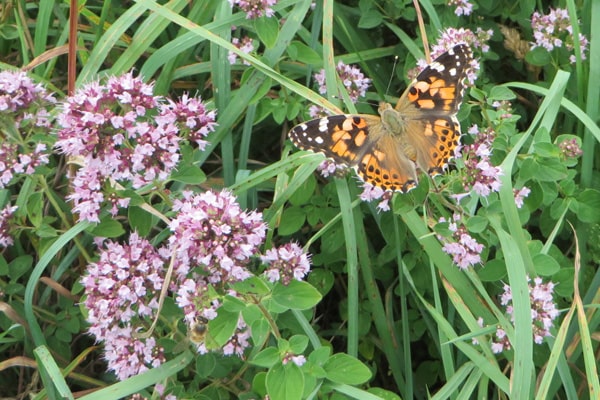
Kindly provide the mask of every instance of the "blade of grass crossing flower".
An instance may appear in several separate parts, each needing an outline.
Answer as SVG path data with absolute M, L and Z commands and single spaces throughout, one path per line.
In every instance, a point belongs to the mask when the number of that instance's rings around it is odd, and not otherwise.
M 363 220 L 359 215 L 361 209 L 357 208 L 353 209 L 349 190 L 347 180 L 343 178 L 335 178 L 335 183 L 340 205 L 345 242 L 346 252 L 347 285 L 348 311 L 348 344 L 347 353 L 354 357 L 358 357 L 359 325 L 358 317 L 359 313 L 358 300 L 359 296 L 358 289 L 359 285 L 357 245 L 355 223 L 359 223 Z
M 29 278 L 25 289 L 24 302 L 24 312 L 31 331 L 31 335 L 36 346 L 47 344 L 45 338 L 37 321 L 33 308 L 33 301 L 39 279 L 56 254 L 60 251 L 64 249 L 67 244 L 77 235 L 92 225 L 91 223 L 80 222 L 61 235 L 46 251 L 35 266 Z
M 455 397 L 457 393 L 465 394 L 464 385 L 469 379 L 469 377 L 475 376 L 478 380 L 482 374 L 480 370 L 475 368 L 474 363 L 469 361 L 463 364 L 446 382 L 434 395 L 429 398 L 432 400 L 440 400 Z M 469 388 L 472 394 L 475 387 L 471 384 Z M 460 390 L 461 386 L 463 386 L 463 390 Z
M 53 16 L 53 12 L 55 1 L 53 0 L 48 0 L 44 1 L 37 2 L 38 8 L 35 23 L 34 45 L 33 52 L 34 57 L 38 56 L 46 51 L 46 47 L 49 37 L 48 37 L 50 28 L 52 24 L 51 21 Z M 42 75 L 44 67 L 40 66 L 34 70 L 36 74 Z
M 110 27 L 104 34 L 101 41 L 96 43 L 95 47 L 87 61 L 84 65 L 77 78 L 76 87 L 80 86 L 82 82 L 87 82 L 97 78 L 98 73 L 110 51 L 114 48 L 117 42 L 122 36 L 147 10 L 144 4 L 132 4 Z
M 40 346 L 34 349 L 34 354 L 42 380 L 44 384 L 45 394 L 49 399 L 75 399 L 67 384 L 63 376 L 59 367 L 46 346 Z
M 231 81 L 230 64 L 228 60 L 228 51 L 214 42 L 210 43 L 210 51 L 212 70 L 211 76 L 213 81 L 215 102 L 217 110 L 222 110 L 226 109 L 231 100 Z M 234 183 L 235 173 L 235 160 L 233 148 L 233 138 L 232 133 L 229 129 L 220 142 L 221 146 L 221 161 L 222 165 L 224 182 L 225 186 L 229 186 Z M 216 20 L 229 17 L 231 14 L 231 5 L 227 2 L 221 2 L 216 11 L 215 16 Z M 231 31 L 228 29 L 215 32 L 219 37 L 228 42 L 231 42 Z M 221 123 L 221 118 L 218 118 L 218 122 Z
M 473 345 L 458 341 L 453 344 L 460 351 L 478 367 L 481 372 L 492 380 L 498 388 L 508 394 L 510 390 L 510 382 L 499 368 L 495 362 L 495 358 L 488 359 L 479 353 Z M 407 282 L 411 285 L 413 292 L 429 313 L 435 320 L 445 336 L 452 340 L 458 337 L 452 325 L 433 307 L 422 297 L 416 288 L 405 266 L 403 266 L 407 278 Z M 464 297 L 461 301 L 466 300 Z
M 579 333 L 581 337 L 581 343 L 586 373 L 588 390 L 590 399 L 595 399 L 600 398 L 600 384 L 597 367 L 597 361 L 595 358 L 596 352 L 590 336 L 588 321 L 585 313 L 585 309 L 579 291 L 579 273 L 581 268 L 578 237 L 575 231 L 574 233 L 575 245 L 576 247 L 574 263 L 575 268 L 574 285 L 574 294 L 573 299 L 577 307 L 577 317 L 579 329 Z M 570 227 L 574 230 L 573 226 Z
M 581 54 L 581 48 L 579 40 L 574 38 L 579 38 L 580 34 L 580 22 L 577 13 L 577 6 L 573 0 L 566 0 L 566 7 L 568 11 L 570 20 L 570 25 L 572 28 L 572 32 L 570 32 L 573 38 L 573 48 L 576 61 L 575 65 L 576 71 L 577 88 L 576 92 L 578 96 L 577 103 L 579 106 L 583 106 L 584 102 L 586 77 L 583 72 L 583 64 Z
M 586 96 L 586 116 L 593 121 L 597 121 L 600 117 L 599 106 L 600 108 L 600 85 L 597 84 L 600 82 L 600 40 L 597 39 L 600 37 L 600 2 L 591 2 L 591 10 L 589 15 L 591 19 L 590 28 L 590 37 L 595 39 L 590 41 L 589 56 L 589 65 L 588 84 Z M 581 183 L 583 188 L 590 187 L 592 182 L 592 177 L 594 169 L 594 162 L 596 155 L 594 148 L 596 145 L 590 127 L 587 125 L 583 135 L 583 149 L 587 149 L 583 153 L 581 167 Z M 600 141 L 599 135 L 595 135 L 596 140 Z
M 503 230 L 499 221 L 495 219 L 489 220 L 499 238 L 505 258 L 512 296 L 514 323 L 514 339 L 510 341 L 514 351 L 514 368 L 512 373 L 510 398 L 530 398 L 534 374 L 533 353 L 533 338 L 531 308 L 525 261 L 514 237 Z
M 135 376 L 85 396 L 78 398 L 81 400 L 96 400 L 117 399 L 124 398 L 132 394 L 163 381 L 173 376 L 178 372 L 185 368 L 193 360 L 198 356 L 187 350 L 184 353 L 169 361 L 157 367 Z
M 573 316 L 577 307 L 575 302 L 573 302 L 570 307 L 563 320 L 555 338 L 549 338 L 548 343 L 552 345 L 550 355 L 543 371 L 542 378 L 538 387 L 535 398 L 537 400 L 543 400 L 548 398 L 552 398 L 555 396 L 549 396 L 549 391 L 560 359 L 562 358 L 564 363 L 566 360 L 563 351 L 565 344 L 568 331 Z M 567 385 L 563 385 L 566 391 Z
M 392 331 L 387 323 L 386 315 L 380 293 L 378 284 L 376 280 L 371 266 L 369 250 L 366 245 L 368 241 L 363 223 L 356 223 L 356 236 L 358 245 L 358 253 L 360 264 L 360 269 L 366 293 L 366 296 L 369 302 L 374 324 L 381 341 L 391 373 L 396 384 L 400 391 L 401 396 L 405 398 L 403 389 L 406 387 L 405 373 L 401 361 L 403 356 L 401 351 L 391 334 Z
M 400 238 L 401 237 L 399 219 L 398 215 L 392 215 L 394 227 L 394 245 L 399 279 L 398 286 L 398 297 L 400 297 L 401 333 L 403 355 L 404 371 L 406 383 L 404 395 L 407 398 L 413 398 L 414 394 L 414 389 L 413 385 L 414 379 L 412 364 L 409 322 L 408 303 L 407 299 L 409 294 L 407 288 L 404 275 L 402 271 L 402 246 Z M 387 314 L 393 315 L 392 312 Z
M 164 34 L 165 29 L 172 23 L 158 14 L 150 14 L 140 25 L 136 30 L 132 39 L 121 55 L 110 69 L 110 73 L 114 75 L 120 75 L 129 71 L 139 61 L 142 56 L 150 50 L 157 37 Z M 179 13 L 190 3 L 186 0 L 173 0 L 164 5 L 174 12 Z

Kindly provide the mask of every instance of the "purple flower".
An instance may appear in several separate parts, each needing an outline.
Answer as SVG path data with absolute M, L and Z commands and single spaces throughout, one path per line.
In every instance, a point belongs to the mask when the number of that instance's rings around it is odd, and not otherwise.
M 175 201 L 172 209 L 178 213 L 169 226 L 173 233 L 169 240 L 170 246 L 176 253 L 176 273 L 183 278 L 194 268 L 198 268 L 211 284 L 240 281 L 250 276 L 247 266 L 249 259 L 257 252 L 265 237 L 266 225 L 262 220 L 262 214 L 254 211 L 250 212 L 242 211 L 234 196 L 226 191 L 216 192 L 208 191 L 198 195 L 188 191 L 183 193 L 184 199 Z
M 583 153 L 583 151 L 580 146 L 576 138 L 566 139 L 559 143 L 559 148 L 562 154 L 566 158 L 576 158 L 580 157 Z
M 292 279 L 302 280 L 310 270 L 310 256 L 302 250 L 302 249 L 297 243 L 288 243 L 278 248 L 273 248 L 266 251 L 265 255 L 261 256 L 261 260 L 269 266 L 264 273 L 271 282 L 279 281 L 284 285 L 288 285 Z
M 472 190 L 480 196 L 486 197 L 492 192 L 499 192 L 501 185 L 500 177 L 503 171 L 497 166 L 492 165 L 490 160 L 491 152 L 491 147 L 495 133 L 492 128 L 485 130 L 480 130 L 476 124 L 469 129 L 469 133 L 476 135 L 474 143 L 461 147 L 460 151 L 465 163 L 463 182 L 464 189 L 468 192 Z
M 357 67 L 348 65 L 341 61 L 339 61 L 336 67 L 340 80 L 346 88 L 351 101 L 356 102 L 359 97 L 364 97 L 371 81 L 369 78 L 365 78 L 363 73 Z M 313 76 L 319 86 L 319 93 L 323 94 L 327 93 L 327 88 L 325 80 L 325 70 L 323 68 Z
M 484 246 L 476 241 L 472 236 L 470 236 L 464 224 L 458 224 L 461 219 L 460 214 L 454 214 L 451 220 L 448 221 L 443 217 L 439 219 L 439 222 L 449 222 L 449 230 L 452 232 L 452 241 L 438 235 L 438 239 L 444 243 L 442 250 L 446 253 L 452 256 L 454 264 L 463 270 L 475 265 L 481 263 L 481 259 L 480 255 L 484 248 Z
M 12 245 L 14 243 L 13 239 L 11 235 L 11 222 L 13 214 L 17 210 L 18 206 L 14 206 L 6 205 L 0 212 L 0 246 L 5 248 Z
M 177 102 L 169 101 L 167 105 L 162 98 L 153 95 L 153 86 L 128 73 L 120 77 L 110 77 L 105 85 L 95 82 L 85 85 L 64 103 L 62 112 L 58 117 L 60 128 L 56 145 L 59 151 L 77 160 L 81 167 L 72 178 L 73 193 L 69 197 L 80 219 L 97 223 L 99 213 L 106 199 L 105 193 L 110 194 L 115 181 L 136 189 L 152 183 L 165 181 L 178 164 L 180 157 L 179 149 L 180 135 L 184 134 L 203 148 L 206 142 L 202 139 L 214 129 L 215 112 L 207 112 L 200 99 L 184 96 Z M 111 198 L 111 213 L 116 214 L 116 207 L 126 207 L 128 203 Z
M 533 340 L 536 344 L 542 344 L 544 337 L 551 336 L 550 330 L 553 326 L 553 321 L 558 317 L 559 313 L 553 298 L 554 283 L 550 282 L 544 284 L 540 277 L 536 277 L 532 284 L 528 283 L 532 316 Z M 497 328 L 494 339 L 492 342 L 492 349 L 494 353 L 499 353 L 505 350 L 511 350 L 511 345 L 505 331 L 501 328 Z M 504 291 L 500 298 L 500 304 L 506 307 L 506 312 L 509 314 L 511 322 L 514 322 L 514 310 L 512 306 L 512 292 L 510 286 L 506 284 L 503 287 Z M 528 282 L 531 282 L 531 278 L 527 277 Z
M 121 380 L 144 371 L 150 367 L 156 367 L 164 361 L 162 349 L 158 347 L 154 338 L 136 339 L 133 334 L 138 328 L 149 327 L 148 321 L 155 317 L 158 306 L 158 297 L 164 281 L 164 268 L 165 260 L 153 246 L 145 239 L 141 238 L 135 232 L 130 235 L 129 244 L 123 245 L 110 241 L 106 242 L 100 252 L 99 261 L 89 264 L 81 281 L 85 291 L 85 305 L 88 311 L 87 321 L 91 324 L 88 330 L 99 342 L 104 343 L 108 368 L 116 373 L 117 377 Z
M 246 13 L 246 19 L 255 19 L 264 16 L 270 17 L 274 15 L 274 11 L 271 7 L 277 3 L 277 0 L 229 0 L 230 5 L 233 7 L 236 5 Z
M 574 51 L 574 44 L 573 31 L 567 9 L 556 8 L 558 9 L 550 9 L 549 14 L 542 14 L 534 12 L 531 19 L 531 24 L 535 41 L 531 46 L 532 50 L 537 47 L 542 47 L 550 52 L 556 47 L 560 47 L 564 46 L 567 50 Z M 583 34 L 579 33 L 579 42 L 581 59 L 586 60 L 586 52 L 589 42 Z M 569 59 L 571 63 L 575 63 L 576 59 L 575 55 L 571 55 Z
M 470 15 L 473 9 L 473 5 L 467 0 L 449 0 L 447 4 L 449 5 L 447 6 L 456 6 L 455 13 L 458 16 L 464 15 L 466 16 Z
M 518 208 L 522 208 L 522 207 L 524 203 L 524 198 L 528 197 L 528 195 L 532 192 L 529 188 L 525 186 L 518 190 L 513 188 L 513 191 L 515 199 L 515 203 L 517 207 Z
M 248 36 L 244 36 L 241 40 L 237 37 L 232 38 L 232 44 L 243 52 L 243 53 L 250 54 L 255 48 L 253 44 L 253 40 Z M 230 64 L 235 64 L 238 57 L 236 53 L 229 51 L 228 56 L 228 60 Z M 247 61 L 243 60 L 243 64 L 250 65 Z
M 3 114 L 14 113 L 19 121 L 24 120 L 33 120 L 36 125 L 40 126 L 45 126 L 43 122 L 48 116 L 47 106 L 55 103 L 56 101 L 53 96 L 41 85 L 34 82 L 25 72 L 19 71 L 0 71 L 0 116 Z M 41 117 L 42 123 L 37 119 Z

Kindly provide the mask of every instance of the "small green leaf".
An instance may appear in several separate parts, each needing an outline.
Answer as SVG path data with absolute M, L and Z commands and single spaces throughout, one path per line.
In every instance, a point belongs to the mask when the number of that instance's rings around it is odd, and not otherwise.
M 252 322 L 250 325 L 251 331 L 251 336 L 253 341 L 257 346 L 263 344 L 270 333 L 270 326 L 268 322 L 265 318 L 261 318 Z
M 488 219 L 480 216 L 473 216 L 468 219 L 466 226 L 469 232 L 474 233 L 479 233 L 483 232 L 487 229 L 488 223 Z
M 547 142 L 539 142 L 534 145 L 534 152 L 537 156 L 544 157 L 551 157 L 551 158 L 559 156 L 560 152 L 557 146 L 551 143 Z
M 237 326 L 239 317 L 239 312 L 229 312 L 219 307 L 217 318 L 209 321 L 208 326 L 208 331 L 218 347 L 222 347 L 232 336 Z
M 198 185 L 206 181 L 206 176 L 202 170 L 198 166 L 194 165 L 188 165 L 180 167 L 172 173 L 170 178 L 174 181 L 183 183 L 191 185 Z
M 261 42 L 268 48 L 272 48 L 276 44 L 278 36 L 279 30 L 279 19 L 275 18 L 271 18 L 265 16 L 254 19 L 254 27 L 258 35 Z
M 493 86 L 490 91 L 488 98 L 491 102 L 496 101 L 511 100 L 517 97 L 516 96 L 513 91 L 508 88 L 504 86 Z
M 304 375 L 298 366 L 292 362 L 285 365 L 279 363 L 269 370 L 266 379 L 266 384 L 268 395 L 271 400 L 300 400 L 302 397 L 304 386 Z
M 572 210 L 577 214 L 578 219 L 583 222 L 590 223 L 596 223 L 600 222 L 600 191 L 593 189 L 585 189 L 576 198 L 577 202 L 572 204 L 576 207 Z
M 314 50 L 303 43 L 298 41 L 292 41 L 287 49 L 288 54 L 292 60 L 301 62 L 310 65 L 318 65 L 322 64 L 322 59 L 320 55 Z
M 95 236 L 109 238 L 114 238 L 123 235 L 125 231 L 121 224 L 116 220 L 111 217 L 105 217 L 101 219 L 101 222 L 90 230 L 90 233 Z
M 560 270 L 560 265 L 555 259 L 548 255 L 539 253 L 533 256 L 533 262 L 535 269 L 536 273 L 542 276 L 550 276 L 554 274 Z
M 44 214 L 43 209 L 43 194 L 40 192 L 35 192 L 30 195 L 27 199 L 27 203 L 26 205 L 28 218 L 31 222 L 34 227 L 38 227 L 42 224 Z
M 368 367 L 355 358 L 347 354 L 339 353 L 329 358 L 329 359 L 323 366 L 327 374 L 327 378 L 335 383 L 355 385 L 361 384 L 366 382 L 371 378 L 372 374 Z
M 284 210 L 281 217 L 280 221 L 280 225 L 278 229 L 278 233 L 283 236 L 287 236 L 299 231 L 304 224 L 306 219 L 305 213 L 303 209 L 299 207 L 292 206 Z
M 286 286 L 282 284 L 277 284 L 274 288 L 272 297 L 275 302 L 282 306 L 295 310 L 304 310 L 312 307 L 318 304 L 322 297 L 321 295 L 314 287 L 307 283 L 302 281 L 298 281 L 294 279 Z
M 363 13 L 362 13 L 358 23 L 358 27 L 362 29 L 369 29 L 374 28 L 378 26 L 382 23 L 383 19 L 382 14 L 378 11 L 374 9 L 371 9 Z
M 266 368 L 270 368 L 274 365 L 280 361 L 280 357 L 278 349 L 274 347 L 269 347 L 259 352 L 255 357 L 254 357 L 249 360 L 251 364 Z
M 236 282 L 231 284 L 232 289 L 233 289 L 239 294 L 252 294 L 265 295 L 270 292 L 270 287 L 260 278 L 256 276 L 253 276 L 249 278 L 242 281 Z
M 547 50 L 541 47 L 536 47 L 527 53 L 525 57 L 526 62 L 535 66 L 545 66 L 551 63 L 552 61 L 550 54 Z
M 129 206 L 127 212 L 128 212 L 129 222 L 132 228 L 140 234 L 140 236 L 145 236 L 149 234 L 153 225 L 156 222 L 157 218 L 141 208 L 136 206 Z
M 289 343 L 290 349 L 294 354 L 298 355 L 303 353 L 307 347 L 309 341 L 307 336 L 302 335 L 294 335 L 289 339 Z
M 23 255 L 17 257 L 9 263 L 8 268 L 9 266 L 9 277 L 14 281 L 18 280 L 22 276 L 26 273 L 30 271 L 33 265 L 33 257 L 30 255 Z

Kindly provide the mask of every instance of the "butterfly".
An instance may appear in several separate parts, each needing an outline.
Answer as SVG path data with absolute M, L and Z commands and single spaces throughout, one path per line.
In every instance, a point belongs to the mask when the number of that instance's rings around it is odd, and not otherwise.
M 463 81 L 468 73 L 472 56 L 470 48 L 464 44 L 459 44 L 441 55 L 425 68 L 407 88 L 393 109 L 389 103 L 381 102 L 378 109 L 379 115 L 357 114 L 335 115 L 312 120 L 300 124 L 291 129 L 288 135 L 297 148 L 321 153 L 339 163 L 355 168 L 361 180 L 385 190 L 406 192 L 416 187 L 418 183 L 417 171 L 421 170 L 432 176 L 442 174 L 460 141 L 460 128 L 456 115 L 462 101 L 464 89 Z

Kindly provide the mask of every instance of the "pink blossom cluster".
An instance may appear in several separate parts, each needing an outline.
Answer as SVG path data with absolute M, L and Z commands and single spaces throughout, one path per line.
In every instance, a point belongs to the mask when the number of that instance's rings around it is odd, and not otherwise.
M 56 101 L 52 94 L 47 91 L 42 85 L 35 83 L 24 71 L 10 71 L 6 70 L 0 72 L 0 115 L 10 113 L 18 114 L 17 117 L 18 126 L 21 121 L 26 120 L 33 121 L 34 125 L 49 127 L 49 114 L 47 106 L 54 104 Z
M 82 165 L 71 181 L 73 192 L 67 198 L 73 202 L 73 209 L 79 216 L 80 220 L 98 222 L 101 208 L 112 194 L 110 213 L 115 216 L 118 207 L 126 207 L 129 199 L 114 199 L 113 181 L 137 189 L 154 182 L 166 180 L 180 160 L 179 143 L 184 134 L 201 146 L 206 145 L 202 138 L 214 129 L 215 112 L 207 112 L 200 100 L 185 95 L 177 102 L 170 101 L 165 105 L 161 97 L 153 95 L 153 86 L 128 73 L 120 77 L 110 77 L 105 85 L 95 82 L 87 84 L 66 100 L 58 117 L 60 128 L 56 145 L 58 150 Z
M 0 246 L 5 248 L 12 245 L 14 243 L 13 238 L 11 235 L 11 220 L 15 211 L 17 210 L 18 206 L 12 206 L 8 205 L 0 210 Z
M 528 196 L 531 192 L 531 190 L 527 187 L 525 186 L 520 189 L 513 188 L 513 192 L 515 200 L 515 205 L 516 203 L 517 208 L 522 208 L 522 207 L 524 203 L 524 198 L 528 197 Z
M 339 61 L 336 67 L 337 72 L 341 81 L 347 90 L 350 98 L 355 104 L 359 97 L 364 97 L 366 94 L 366 90 L 370 87 L 371 80 L 365 77 L 358 67 L 345 64 L 343 61 Z M 325 70 L 323 68 L 313 76 L 319 86 L 319 93 L 323 94 L 327 93 L 327 90 L 325 74 Z
M 501 185 L 500 177 L 502 174 L 501 168 L 492 164 L 490 159 L 492 150 L 492 143 L 496 133 L 491 128 L 483 130 L 474 124 L 468 131 L 471 135 L 475 135 L 474 143 L 461 147 L 461 151 L 465 166 L 464 170 L 465 174 L 463 180 L 464 189 L 468 191 L 472 190 L 480 196 L 486 197 L 492 192 L 499 192 Z
M 245 36 L 240 39 L 236 37 L 232 38 L 232 44 L 246 54 L 250 54 L 255 49 L 254 46 L 253 41 L 249 36 Z M 228 56 L 228 60 L 230 64 L 235 64 L 237 60 L 238 55 L 231 51 L 229 51 Z M 242 62 L 246 65 L 251 65 L 245 60 Z
M 42 165 L 48 164 L 49 160 L 49 156 L 46 144 L 42 143 L 37 143 L 32 149 L 22 150 L 22 146 L 8 140 L 0 144 L 0 189 L 9 185 L 14 178 L 23 175 L 31 175 L 35 172 L 36 168 Z
M 531 280 L 528 276 L 528 283 L 532 317 L 533 339 L 536 344 L 542 344 L 544 337 L 551 336 L 550 330 L 553 326 L 553 321 L 558 317 L 559 312 L 554 301 L 553 294 L 554 282 L 543 283 L 542 278 L 538 277 L 534 278 L 532 286 Z M 505 350 L 511 350 L 511 345 L 505 332 L 502 328 L 498 328 L 495 334 L 495 339 L 492 344 L 492 349 L 494 353 L 499 353 Z M 510 285 L 504 284 L 504 292 L 501 296 L 501 304 L 506 307 L 506 310 L 510 317 L 512 322 L 514 322 L 513 308 L 512 303 L 512 291 Z
M 558 9 L 550 9 L 549 14 L 542 14 L 537 11 L 533 13 L 531 20 L 531 24 L 535 41 L 531 46 L 531 50 L 537 47 L 542 47 L 551 52 L 555 48 L 564 46 L 568 51 L 573 51 L 574 47 L 573 28 L 568 13 L 566 9 L 556 8 Z M 583 34 L 579 33 L 578 39 L 580 50 L 581 59 L 586 59 L 586 52 L 589 45 L 589 41 Z M 573 53 L 569 59 L 571 63 L 576 63 L 576 57 Z
M 263 16 L 270 17 L 274 16 L 274 11 L 271 7 L 277 3 L 277 0 L 229 0 L 230 5 L 233 7 L 237 5 L 241 9 L 246 13 L 246 19 L 255 19 Z
M 455 6 L 455 13 L 458 17 L 463 15 L 467 16 L 471 14 L 473 10 L 473 4 L 472 4 L 467 0 L 448 0 L 448 6 Z
M 485 249 L 483 245 L 477 242 L 468 232 L 465 225 L 460 222 L 461 218 L 460 215 L 455 213 L 451 220 L 447 220 L 443 217 L 439 219 L 439 222 L 449 222 L 448 228 L 452 233 L 452 241 L 438 235 L 438 239 L 444 242 L 442 250 L 446 253 L 452 256 L 454 262 L 460 269 L 464 270 L 471 266 L 481 263 L 481 252 Z
M 577 158 L 583 155 L 583 151 L 580 146 L 576 138 L 566 139 L 559 143 L 559 148 L 562 154 L 566 158 Z
M 263 263 L 267 264 L 267 268 L 265 272 L 266 277 L 272 282 L 280 281 L 284 285 L 288 285 L 292 279 L 302 280 L 310 270 L 310 259 L 308 254 L 304 253 L 298 244 L 294 243 L 288 243 L 278 248 L 273 248 L 266 251 L 265 255 L 261 256 Z
M 105 348 L 105 358 L 108 364 L 108 369 L 114 371 L 118 378 L 122 380 L 159 365 L 164 361 L 163 349 L 158 346 L 154 337 L 145 338 L 136 338 L 134 334 L 139 326 L 149 327 L 158 307 L 158 297 L 164 282 L 164 274 L 165 254 L 161 255 L 148 241 L 134 232 L 130 236 L 128 244 L 123 245 L 110 241 L 104 243 L 97 262 L 88 264 L 86 274 L 80 279 L 86 294 L 84 304 L 88 311 L 87 321 L 91 324 L 89 331 Z

